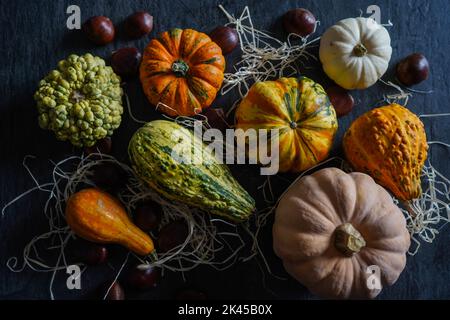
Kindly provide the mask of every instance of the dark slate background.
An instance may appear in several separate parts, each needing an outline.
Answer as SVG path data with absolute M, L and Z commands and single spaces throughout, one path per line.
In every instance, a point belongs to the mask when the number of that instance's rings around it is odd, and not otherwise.
M 390 72 L 384 79 L 392 79 L 392 69 L 399 59 L 415 51 L 424 52 L 432 66 L 431 77 L 417 89 L 434 90 L 434 94 L 424 95 L 415 94 L 408 107 L 417 114 L 450 112 L 448 97 L 450 82 L 449 52 L 450 4 L 449 0 L 404 0 L 400 1 L 374 0 L 333 1 L 329 0 L 302 1 L 214 0 L 105 1 L 11 1 L 1 0 L 0 13 L 0 151 L 0 206 L 33 185 L 21 164 L 25 155 L 29 154 L 37 156 L 31 167 L 40 181 L 47 182 L 51 166 L 48 159 L 60 160 L 69 155 L 81 153 L 66 143 L 56 141 L 51 133 L 39 129 L 32 97 L 38 81 L 62 59 L 72 53 L 82 54 L 88 51 L 108 59 L 113 50 L 125 46 L 136 46 L 142 50 L 149 38 L 133 42 L 126 40 L 120 33 L 116 42 L 100 49 L 91 45 L 76 31 L 66 30 L 66 7 L 73 3 L 81 7 L 83 21 L 93 15 L 107 15 L 118 25 L 126 16 L 139 9 L 146 9 L 155 16 L 155 27 L 152 36 L 173 27 L 192 28 L 207 32 L 227 21 L 217 6 L 221 2 L 230 13 L 240 14 L 245 5 L 249 6 L 256 26 L 273 32 L 281 39 L 285 38 L 280 22 L 280 16 L 289 8 L 302 7 L 310 9 L 321 22 L 317 32 L 321 34 L 328 27 L 343 18 L 359 16 L 361 8 L 364 12 L 370 4 L 380 5 L 382 22 L 391 19 L 394 24 L 389 30 L 392 39 L 393 53 Z M 180 274 L 167 273 L 158 289 L 142 294 L 128 292 L 131 298 L 170 299 L 181 287 L 197 288 L 206 292 L 210 298 L 315 299 L 304 288 L 286 275 L 279 260 L 271 251 L 270 223 L 262 240 L 262 245 L 274 273 L 289 279 L 284 281 L 262 274 L 255 260 L 238 265 L 227 271 L 218 273 L 207 267 L 198 269 L 187 274 L 185 283 Z M 4 266 L 8 257 L 21 255 L 23 246 L 33 237 L 48 230 L 42 213 L 43 195 L 35 193 L 10 209 L 0 223 L 0 299 L 48 299 L 50 274 L 36 274 L 27 269 L 21 273 L 12 273 Z M 433 299 L 450 298 L 450 228 L 446 226 L 433 244 L 425 244 L 416 256 L 408 258 L 407 267 L 394 286 L 383 291 L 380 299 Z M 65 287 L 65 274 L 58 276 L 55 283 L 56 297 L 70 299 L 95 297 L 97 287 L 113 276 L 113 270 L 104 266 L 91 269 L 84 275 L 82 292 L 69 292 Z M 357 104 L 352 114 L 340 120 L 339 134 L 333 154 L 339 154 L 342 134 L 353 119 L 377 105 L 383 94 L 391 91 L 380 83 L 367 90 L 353 93 Z M 161 118 L 146 101 L 138 82 L 132 80 L 125 88 L 131 99 L 134 113 L 138 118 L 147 120 Z M 250 193 L 256 197 L 260 206 L 264 205 L 257 189 L 264 179 L 258 176 L 258 168 L 234 165 L 233 172 Z M 122 126 L 114 136 L 114 153 L 119 159 L 126 160 L 126 145 L 137 126 L 125 113 Z M 424 119 L 429 139 L 449 142 L 450 118 Z M 433 146 L 430 155 L 433 165 L 448 177 L 450 174 L 449 151 L 439 146 Z M 312 60 L 302 72 L 327 87 L 332 83 L 322 72 L 319 64 Z M 284 179 L 273 178 L 278 196 L 288 185 Z M 229 108 L 236 97 L 220 98 L 215 105 Z M 115 266 L 123 258 L 124 252 L 113 248 Z M 282 175 L 283 178 L 294 179 L 295 175 Z M 228 57 L 228 64 L 232 65 L 233 57 Z

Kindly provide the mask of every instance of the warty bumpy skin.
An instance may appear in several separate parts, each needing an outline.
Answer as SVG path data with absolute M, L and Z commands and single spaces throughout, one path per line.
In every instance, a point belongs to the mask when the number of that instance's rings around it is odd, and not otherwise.
M 70 142 L 77 147 L 91 147 L 99 140 L 112 135 L 114 130 L 120 126 L 123 111 L 122 100 L 123 91 L 121 87 L 121 79 L 113 71 L 111 67 L 105 65 L 105 61 L 99 57 L 94 56 L 88 53 L 82 56 L 72 54 L 65 60 L 60 61 L 56 70 L 52 70 L 39 84 L 39 87 L 34 96 L 39 114 L 39 124 L 42 129 L 54 131 L 57 139 Z

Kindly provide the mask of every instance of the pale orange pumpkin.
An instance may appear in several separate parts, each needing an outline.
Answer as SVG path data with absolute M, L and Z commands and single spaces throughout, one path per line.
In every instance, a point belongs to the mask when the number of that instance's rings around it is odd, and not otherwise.
M 145 50 L 140 68 L 140 78 L 143 89 L 149 101 L 163 112 L 171 116 L 190 116 L 200 113 L 205 108 L 209 107 L 212 103 L 223 82 L 225 66 L 225 60 L 220 47 L 205 34 L 191 29 L 173 29 L 162 34 L 159 38 L 151 40 Z
M 410 245 L 410 236 L 406 227 L 406 221 L 400 210 L 394 203 L 388 192 L 379 185 L 368 175 L 356 172 L 348 174 L 337 168 L 325 168 L 295 182 L 281 198 L 277 208 L 273 230 L 273 243 L 275 252 L 282 260 L 286 270 L 313 293 L 326 298 L 374 298 L 381 292 L 368 277 L 372 275 L 368 267 L 375 266 L 380 269 L 380 283 L 383 287 L 395 283 L 406 264 L 406 253 Z
M 422 168 L 427 157 L 428 146 L 423 123 L 417 116 L 406 108 L 397 104 L 393 104 L 379 108 L 373 109 L 356 119 L 344 135 L 343 144 L 346 157 L 355 170 L 369 174 L 380 184 L 387 188 L 400 200 L 411 200 L 417 198 L 421 195 L 421 176 Z
M 258 130 L 263 129 L 269 130 L 278 129 L 279 135 L 279 171 L 284 172 L 299 172 L 310 168 L 326 159 L 332 146 L 333 140 L 338 127 L 336 113 L 327 95 L 321 85 L 306 77 L 298 78 L 282 78 L 275 81 L 267 81 L 254 84 L 240 104 L 236 112 L 236 128 L 241 129 L 245 132 L 250 129 Z

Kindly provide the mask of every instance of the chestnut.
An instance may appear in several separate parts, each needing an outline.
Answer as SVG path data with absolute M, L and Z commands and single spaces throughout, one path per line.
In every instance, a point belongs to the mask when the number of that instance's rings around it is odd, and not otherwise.
M 305 37 L 314 32 L 316 25 L 316 18 L 309 10 L 301 8 L 298 8 L 287 11 L 282 18 L 283 26 L 286 32 L 295 34 L 300 36 Z
M 160 230 L 157 241 L 158 241 L 158 247 L 161 252 L 167 252 L 171 250 L 184 243 L 184 242 L 188 236 L 188 226 L 184 220 L 177 220 L 173 221 L 166 225 Z
M 102 16 L 95 16 L 90 18 L 84 23 L 81 30 L 85 33 L 89 40 L 98 45 L 105 45 L 113 41 L 115 36 L 115 28 L 112 22 L 108 17 Z
M 221 48 L 224 55 L 228 54 L 234 50 L 237 46 L 239 42 L 238 32 L 234 29 L 226 26 L 219 26 L 213 30 L 210 34 L 210 38 Z
M 227 122 L 225 113 L 223 109 L 221 108 L 217 108 L 209 107 L 204 110 L 203 115 L 207 117 L 208 121 L 208 124 L 213 128 L 218 129 L 223 132 L 230 127 L 228 123 Z
M 124 24 L 125 31 L 130 38 L 136 39 L 144 36 L 150 33 L 153 29 L 153 17 L 148 12 L 142 11 L 138 11 L 127 17 Z
M 419 53 L 414 53 L 401 60 L 398 64 L 396 70 L 396 76 L 399 81 L 406 86 L 410 86 L 415 85 L 427 79 L 429 75 L 429 62 L 423 54 Z
M 147 232 L 151 231 L 156 230 L 159 226 L 163 212 L 162 207 L 158 204 L 154 202 L 148 202 L 141 205 L 135 210 L 134 217 L 134 224 L 142 230 Z
M 337 117 L 341 117 L 346 115 L 351 112 L 354 106 L 354 99 L 350 93 L 346 90 L 339 86 L 334 86 L 327 89 L 326 92 L 328 95 L 331 103 L 336 111 Z
M 123 289 L 119 282 L 115 281 L 112 285 L 107 295 L 106 296 L 106 300 L 112 300 L 110 301 L 119 300 L 125 300 L 125 294 Z
M 137 48 L 132 47 L 123 48 L 119 49 L 112 54 L 111 59 L 111 66 L 116 74 L 122 77 L 127 78 L 134 76 L 138 73 L 139 67 L 141 62 L 142 56 L 140 52 Z
M 102 154 L 110 154 L 112 149 L 112 140 L 109 136 L 98 141 L 97 142 L 94 146 L 85 148 L 84 152 L 86 156 L 99 153 Z
M 152 266 L 144 265 L 138 265 L 130 270 L 127 275 L 126 281 L 129 286 L 135 289 L 141 290 L 145 290 L 150 289 L 156 286 L 159 280 L 160 276 L 160 269 Z
M 93 166 L 92 172 L 90 176 L 91 180 L 95 183 L 96 186 L 109 191 L 116 191 L 125 185 L 127 181 L 127 175 L 125 171 L 118 165 L 110 162 L 106 162 Z
M 87 241 L 83 239 L 77 239 L 74 245 L 74 254 L 77 259 L 82 262 L 88 265 L 98 265 L 102 264 L 106 262 L 108 257 L 108 251 L 106 247 L 100 244 L 95 243 Z

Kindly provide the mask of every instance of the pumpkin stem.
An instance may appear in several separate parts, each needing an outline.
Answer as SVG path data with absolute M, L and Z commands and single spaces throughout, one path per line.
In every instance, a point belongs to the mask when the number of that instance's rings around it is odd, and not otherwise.
M 172 70 L 175 74 L 177 76 L 181 77 L 185 77 L 189 69 L 189 66 L 182 60 L 176 60 L 172 65 Z
M 366 55 L 368 51 L 366 47 L 362 44 L 359 44 L 354 47 L 353 52 L 357 57 L 362 57 Z
M 334 243 L 336 248 L 342 253 L 347 256 L 351 256 L 354 254 L 359 252 L 362 248 L 366 246 L 366 243 L 363 237 L 358 230 L 355 229 L 351 223 L 345 223 L 336 228 L 335 232 L 335 236 Z
M 71 96 L 70 95 L 71 102 L 76 103 L 77 103 L 85 99 L 85 98 L 84 94 L 77 90 L 73 90 Z

